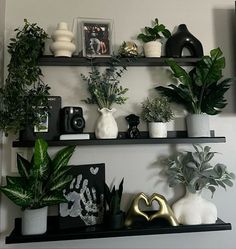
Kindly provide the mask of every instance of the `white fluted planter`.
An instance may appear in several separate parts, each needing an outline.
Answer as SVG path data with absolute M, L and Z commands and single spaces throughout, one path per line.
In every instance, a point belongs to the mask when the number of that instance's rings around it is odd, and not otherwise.
M 167 123 L 159 122 L 149 122 L 148 125 L 149 133 L 149 137 L 152 138 L 162 138 L 167 137 Z
M 144 42 L 143 48 L 144 46 L 144 51 L 145 57 L 161 57 L 162 44 L 161 42 L 157 40 L 158 41 L 152 41 L 145 43 Z

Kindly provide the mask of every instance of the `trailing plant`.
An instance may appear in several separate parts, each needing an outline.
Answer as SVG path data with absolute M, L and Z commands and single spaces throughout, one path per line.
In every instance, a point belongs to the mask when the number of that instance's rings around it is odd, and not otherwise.
M 58 204 L 67 201 L 63 194 L 63 189 L 71 182 L 72 178 L 66 174 L 70 168 L 67 165 L 69 160 L 73 153 L 75 146 L 70 146 L 58 151 L 53 159 L 50 158 L 47 152 L 48 144 L 44 140 L 39 138 L 35 141 L 34 154 L 31 161 L 26 160 L 18 154 L 17 157 L 17 164 L 19 176 L 7 176 L 6 179 L 7 183 L 6 186 L 1 186 L 0 191 L 4 193 L 8 198 L 23 209 L 37 209 L 46 206 Z
M 110 65 L 106 68 L 104 72 L 102 73 L 98 70 L 96 66 L 94 66 L 91 58 L 91 67 L 92 71 L 89 74 L 89 76 L 85 76 L 84 74 L 80 74 L 83 80 L 88 83 L 88 92 L 90 93 L 91 97 L 84 100 L 85 103 L 90 104 L 97 104 L 100 109 L 105 108 L 111 109 L 114 103 L 119 104 L 124 104 L 127 99 L 128 98 L 124 96 L 128 89 L 121 86 L 119 86 L 120 80 L 125 70 L 127 70 L 125 65 L 122 65 L 119 59 L 120 58 L 112 57 Z M 116 67 L 120 66 L 123 68 L 119 69 Z
M 188 151 L 184 152 L 180 152 L 173 158 L 169 159 L 167 172 L 169 184 L 170 187 L 174 187 L 179 184 L 183 184 L 190 192 L 194 193 L 205 188 L 211 191 L 212 197 L 217 187 L 223 187 L 225 190 L 227 186 L 232 187 L 233 185 L 232 179 L 235 179 L 235 174 L 227 172 L 227 168 L 224 164 L 218 163 L 213 166 L 210 162 L 214 156 L 216 152 L 210 152 L 211 148 L 208 146 L 203 147 L 200 145 L 193 145 L 195 152 Z
M 8 51 L 11 57 L 8 66 L 8 75 L 4 86 L 0 88 L 0 128 L 6 133 L 11 132 L 15 133 L 29 125 L 35 125 L 39 124 L 41 120 L 40 117 L 48 110 L 47 97 L 49 94 L 49 87 L 43 83 L 41 78 L 42 74 L 41 70 L 38 64 L 39 60 L 39 56 L 43 53 L 45 40 L 48 38 L 46 32 L 35 23 L 31 24 L 25 19 L 24 22 L 24 27 L 21 29 L 15 29 L 16 37 L 10 39 L 10 43 L 8 46 Z
M 111 191 L 106 183 L 105 186 L 105 200 L 108 206 L 109 211 L 109 214 L 114 215 L 118 214 L 122 211 L 120 207 L 121 200 L 123 191 L 123 186 L 124 178 L 123 178 L 119 185 L 119 188 L 117 189 L 116 190 L 114 185 Z
M 141 40 L 145 43 L 152 41 L 153 41 L 163 38 L 161 37 L 169 38 L 171 35 L 170 31 L 167 29 L 166 28 L 163 24 L 159 24 L 159 22 L 157 18 L 156 18 L 154 22 L 154 26 L 153 28 L 149 27 L 145 27 L 144 30 L 144 32 L 139 34 L 137 37 L 137 38 Z
M 151 99 L 147 98 L 142 104 L 142 108 L 141 117 L 143 121 L 150 122 L 169 122 L 172 118 L 173 120 L 173 112 L 169 103 L 166 97 L 158 97 Z
M 166 61 L 170 67 L 173 73 L 173 75 L 178 81 L 178 85 L 170 84 L 166 87 L 160 86 L 155 88 L 162 94 L 167 97 L 173 102 L 184 105 L 187 110 L 191 113 L 196 114 L 204 113 L 208 114 L 213 115 L 220 113 L 222 108 L 224 108 L 227 104 L 227 100 L 223 97 L 226 92 L 230 87 L 230 83 L 234 79 L 230 78 L 223 79 L 222 71 L 225 67 L 225 58 L 219 47 L 210 51 L 210 56 L 204 56 L 199 60 L 194 68 L 189 72 L 186 71 L 181 67 L 172 59 Z

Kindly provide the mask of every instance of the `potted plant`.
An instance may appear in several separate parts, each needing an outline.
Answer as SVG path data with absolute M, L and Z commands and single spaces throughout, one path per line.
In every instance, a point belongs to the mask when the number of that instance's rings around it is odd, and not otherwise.
M 66 175 L 69 169 L 67 165 L 70 158 L 76 146 L 70 146 L 63 149 L 58 152 L 52 160 L 47 153 L 48 144 L 43 139 L 39 138 L 35 141 L 34 153 L 31 161 L 26 160 L 18 154 L 17 157 L 17 164 L 19 176 L 7 176 L 6 179 L 7 183 L 6 186 L 1 186 L 0 189 L 5 195 L 17 205 L 21 207 L 23 211 L 22 224 L 22 235 L 37 234 L 42 234 L 46 232 L 47 226 L 47 207 L 50 205 L 55 205 L 67 201 L 63 194 L 62 190 L 71 182 L 71 177 Z
M 217 187 L 222 187 L 226 190 L 226 186 L 232 187 L 233 183 L 232 181 L 235 177 L 233 173 L 229 173 L 225 165 L 220 163 L 214 165 L 210 163 L 216 152 L 211 152 L 211 148 L 208 146 L 203 147 L 199 145 L 193 145 L 195 151 L 193 152 L 189 151 L 177 153 L 175 157 L 168 160 L 167 174 L 168 176 L 169 186 L 174 188 L 181 183 L 186 189 L 186 195 L 173 204 L 172 208 L 176 217 L 181 224 L 186 224 L 190 225 L 194 224 L 213 223 L 217 220 L 217 210 L 214 204 L 201 197 L 201 193 L 203 189 L 207 189 L 211 191 L 212 197 Z
M 39 60 L 39 56 L 43 53 L 45 41 L 48 37 L 45 31 L 35 23 L 31 24 L 25 19 L 25 23 L 23 29 L 15 29 L 16 33 L 16 37 L 11 39 L 8 47 L 8 51 L 11 57 L 8 66 L 8 75 L 5 84 L 0 89 L 0 129 L 4 131 L 6 135 L 10 132 L 15 133 L 23 129 L 28 125 L 39 125 L 43 114 L 48 110 L 47 98 L 49 94 L 49 87 L 43 83 L 41 78 L 42 74 L 41 70 L 38 64 Z
M 173 113 L 170 105 L 166 97 L 158 97 L 151 99 L 147 98 L 142 104 L 142 109 L 141 116 L 142 120 L 148 123 L 149 134 L 150 138 L 167 137 L 167 122 L 169 122 L 172 118 L 173 120 Z
M 171 35 L 170 31 L 162 24 L 159 24 L 159 22 L 157 18 L 156 18 L 154 22 L 154 26 L 153 28 L 149 27 L 145 27 L 144 30 L 144 32 L 139 34 L 137 37 L 139 39 L 144 42 L 144 53 L 146 57 L 160 57 L 161 55 L 161 45 L 162 47 L 161 39 L 164 38 L 169 38 Z
M 225 59 L 219 47 L 210 51 L 210 56 L 204 56 L 199 60 L 194 68 L 189 72 L 188 72 L 177 64 L 174 60 L 167 60 L 167 63 L 170 67 L 173 73 L 173 76 L 178 80 L 178 84 L 170 84 L 166 87 L 160 86 L 155 88 L 165 96 L 169 98 L 170 101 L 184 105 L 189 113 L 186 120 L 187 122 L 188 137 L 206 137 L 210 136 L 209 121 L 208 115 L 214 115 L 220 113 L 222 108 L 226 107 L 227 102 L 224 95 L 229 88 L 232 78 L 229 78 L 222 80 L 222 71 L 225 66 Z
M 115 103 L 120 105 L 125 103 L 128 98 L 124 96 L 128 89 L 119 85 L 122 75 L 126 69 L 126 67 L 122 65 L 122 69 L 118 69 L 116 65 L 121 66 L 118 59 L 113 57 L 111 62 L 108 68 L 102 73 L 92 64 L 92 70 L 89 74 L 89 76 L 81 75 L 83 80 L 88 83 L 88 91 L 91 96 L 84 101 L 88 104 L 97 104 L 99 109 L 98 110 L 101 114 L 97 121 L 95 131 L 96 138 L 103 139 L 112 139 L 117 138 L 118 132 L 118 127 L 113 115 L 116 110 L 112 107 Z
M 106 212 L 106 222 L 109 228 L 115 229 L 119 229 L 123 227 L 124 225 L 124 219 L 125 213 L 121 210 L 120 206 L 123 190 L 123 184 L 124 180 L 123 178 L 119 185 L 119 188 L 117 189 L 116 190 L 114 185 L 111 189 L 105 184 L 105 201 L 108 207 L 108 209 Z

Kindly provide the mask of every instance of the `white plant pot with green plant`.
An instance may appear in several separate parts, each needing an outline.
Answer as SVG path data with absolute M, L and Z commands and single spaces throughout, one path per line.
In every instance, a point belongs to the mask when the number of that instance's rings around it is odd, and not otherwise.
M 170 105 L 166 97 L 158 97 L 151 99 L 147 98 L 142 104 L 142 108 L 141 117 L 142 120 L 148 123 L 149 134 L 150 138 L 160 138 L 167 137 L 167 122 L 169 122 L 172 118 L 173 120 L 173 113 Z
M 187 120 L 187 131 L 189 137 L 209 137 L 210 135 L 209 121 L 206 115 L 215 115 L 221 112 L 222 109 L 228 104 L 224 96 L 226 92 L 230 87 L 230 83 L 234 80 L 231 78 L 222 79 L 222 72 L 225 67 L 225 59 L 219 47 L 210 51 L 210 56 L 204 56 L 197 62 L 195 67 L 189 72 L 188 72 L 177 64 L 174 60 L 167 60 L 167 63 L 170 67 L 173 73 L 173 76 L 178 80 L 178 84 L 169 84 L 167 87 L 161 86 L 155 88 L 171 101 L 184 106 L 189 113 Z
M 173 211 L 180 224 L 192 225 L 216 223 L 217 217 L 217 210 L 216 205 L 200 196 L 203 189 L 207 189 L 211 191 L 212 197 L 217 187 L 222 187 L 224 188 L 234 186 L 232 181 L 235 177 L 233 173 L 229 173 L 225 165 L 220 163 L 213 165 L 210 162 L 216 152 L 211 152 L 211 148 L 208 146 L 203 147 L 199 145 L 193 145 L 195 152 L 187 151 L 183 153 L 181 152 L 168 160 L 167 174 L 168 176 L 169 186 L 174 188 L 180 184 L 184 186 L 186 190 L 186 194 L 172 205 Z
M 110 66 L 104 70 L 106 72 L 101 73 L 96 67 L 92 65 L 92 70 L 89 75 L 90 76 L 81 75 L 83 80 L 88 83 L 88 92 L 90 93 L 91 97 L 84 100 L 85 103 L 90 104 L 97 104 L 99 108 L 98 110 L 100 114 L 99 118 L 97 120 L 95 130 L 95 135 L 97 139 L 113 139 L 117 138 L 118 134 L 118 127 L 113 114 L 116 110 L 112 108 L 113 104 L 124 104 L 127 99 L 124 95 L 128 90 L 128 88 L 124 88 L 120 85 L 119 87 L 120 79 L 126 68 L 125 66 L 120 64 L 119 58 L 112 57 Z M 116 65 L 117 66 L 121 66 L 121 69 L 117 69 Z
M 154 26 L 153 28 L 149 27 L 145 27 L 144 30 L 144 32 L 139 34 L 137 37 L 137 38 L 143 42 L 144 42 L 144 53 L 146 57 L 161 57 L 162 45 L 162 44 L 161 40 L 165 38 L 169 38 L 171 35 L 170 31 L 162 24 L 159 24 L 159 22 L 157 18 L 156 18 L 154 22 Z
M 31 162 L 18 155 L 17 156 L 17 164 L 19 176 L 7 176 L 6 179 L 7 185 L 0 187 L 0 191 L 4 194 L 17 205 L 21 207 L 23 211 L 22 222 L 22 235 L 41 234 L 46 233 L 47 223 L 47 207 L 51 205 L 56 205 L 67 201 L 63 194 L 63 190 L 71 181 L 71 177 L 66 174 L 70 168 L 67 165 L 69 160 L 73 153 L 75 146 L 70 146 L 58 151 L 53 159 L 50 158 L 47 152 L 48 145 L 45 140 L 38 138 L 35 143 L 34 152 Z

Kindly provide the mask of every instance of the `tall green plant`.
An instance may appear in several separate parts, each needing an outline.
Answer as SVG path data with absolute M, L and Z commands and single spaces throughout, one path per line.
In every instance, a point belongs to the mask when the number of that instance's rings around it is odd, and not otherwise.
M 70 168 L 67 165 L 69 160 L 73 153 L 75 146 L 69 146 L 59 151 L 53 159 L 50 158 L 47 152 L 48 144 L 42 139 L 37 139 L 35 143 L 34 154 L 31 161 L 26 160 L 18 154 L 17 157 L 17 164 L 19 176 L 7 176 L 6 179 L 7 183 L 6 186 L 1 186 L 0 191 L 4 193 L 8 198 L 23 209 L 37 209 L 46 206 L 53 205 L 67 201 L 63 194 L 62 190 L 71 182 L 72 178 L 66 174 Z
M 226 92 L 230 87 L 230 83 L 234 79 L 230 78 L 222 80 L 222 72 L 225 67 L 225 58 L 219 47 L 210 51 L 210 56 L 204 56 L 199 60 L 194 68 L 189 72 L 177 64 L 173 59 L 167 60 L 167 63 L 170 67 L 173 73 L 173 75 L 178 81 L 178 85 L 170 84 L 166 87 L 160 86 L 155 88 L 162 94 L 167 97 L 173 102 L 184 105 L 187 110 L 191 113 L 196 114 L 204 113 L 208 114 L 213 115 L 220 113 L 222 108 L 224 108 L 227 104 L 227 100 L 223 97 Z

